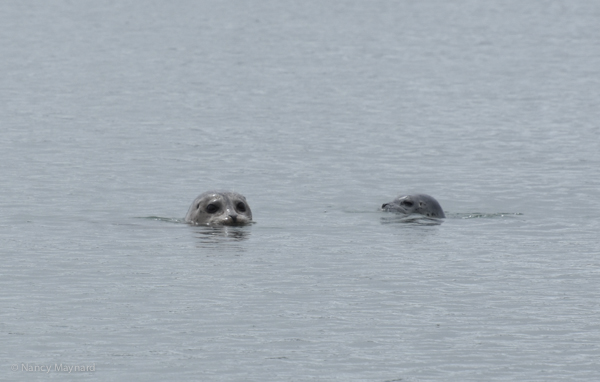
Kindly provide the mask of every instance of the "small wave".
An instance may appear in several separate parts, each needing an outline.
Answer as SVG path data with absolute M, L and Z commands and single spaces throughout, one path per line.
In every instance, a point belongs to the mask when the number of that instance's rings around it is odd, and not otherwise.
M 405 215 L 401 214 L 395 214 L 391 216 L 381 217 L 381 224 L 401 224 L 424 225 L 430 226 L 433 225 L 441 225 L 444 220 L 425 216 L 418 214 Z
M 523 213 L 506 212 L 500 213 L 483 213 L 475 212 L 473 213 L 459 213 L 447 214 L 447 218 L 469 219 L 480 218 L 512 218 L 518 216 L 522 216 Z
M 184 219 L 180 218 L 169 218 L 154 216 L 151 216 L 147 217 L 136 217 L 139 219 L 152 220 L 156 221 L 160 221 L 172 223 L 186 223 Z
M 193 226 L 198 239 L 204 244 L 213 244 L 222 242 L 224 239 L 238 241 L 247 239 L 250 235 L 250 231 L 244 227 L 232 226 Z

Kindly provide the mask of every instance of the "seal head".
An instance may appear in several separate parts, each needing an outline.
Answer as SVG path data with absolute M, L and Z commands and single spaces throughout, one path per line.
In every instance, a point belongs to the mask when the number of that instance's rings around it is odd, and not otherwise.
M 249 224 L 252 220 L 252 215 L 251 210 L 244 196 L 238 193 L 223 191 L 210 191 L 200 194 L 191 205 L 185 218 L 185 222 L 198 225 L 242 225 Z
M 395 212 L 408 215 L 413 214 L 420 214 L 428 217 L 437 218 L 445 218 L 445 215 L 438 201 L 431 196 L 424 194 L 415 194 L 411 195 L 402 195 L 398 197 L 391 202 L 383 204 L 381 208 L 387 212 Z

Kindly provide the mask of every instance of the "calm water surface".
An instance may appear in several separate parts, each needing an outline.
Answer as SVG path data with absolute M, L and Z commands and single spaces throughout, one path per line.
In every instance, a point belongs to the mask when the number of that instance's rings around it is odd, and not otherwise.
M 0 204 L 0 380 L 302 381 L 594 381 L 600 372 L 600 243 L 600 36 L 600 3 L 593 1 L 481 2 L 293 1 L 2 2 L 0 44 L 0 173 L 2 180 Z M 195 196 L 211 188 L 232 189 L 247 196 L 256 223 L 249 227 L 214 229 L 179 223 Z M 403 223 L 377 209 L 400 193 L 425 192 L 438 198 L 448 217 L 440 226 Z M 94 371 L 58 371 L 60 365 L 94 367 Z

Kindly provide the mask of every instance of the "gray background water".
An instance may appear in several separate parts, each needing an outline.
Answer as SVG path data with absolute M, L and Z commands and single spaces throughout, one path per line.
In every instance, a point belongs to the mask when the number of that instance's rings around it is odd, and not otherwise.
M 594 1 L 275 1 L 0 1 L 0 173 L 2 181 L 0 205 L 0 380 L 289 381 L 593 381 L 600 372 L 600 246 L 598 242 L 600 202 L 600 2 Z M 246 195 L 257 223 L 249 227 L 213 230 L 177 223 L 197 194 L 212 188 L 233 189 Z M 437 197 L 449 217 L 440 226 L 399 223 L 377 207 L 405 192 L 425 192 Z M 21 365 L 95 365 L 94 372 L 26 372 Z

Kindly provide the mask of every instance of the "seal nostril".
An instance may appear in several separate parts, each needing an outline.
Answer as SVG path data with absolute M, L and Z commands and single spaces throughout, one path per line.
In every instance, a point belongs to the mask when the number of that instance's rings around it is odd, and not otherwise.
M 237 215 L 229 215 L 233 222 L 236 222 L 237 220 Z
M 388 204 L 389 203 L 386 203 L 382 205 L 381 208 L 385 208 Z

